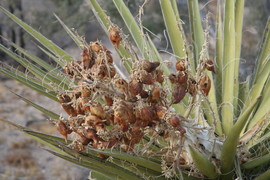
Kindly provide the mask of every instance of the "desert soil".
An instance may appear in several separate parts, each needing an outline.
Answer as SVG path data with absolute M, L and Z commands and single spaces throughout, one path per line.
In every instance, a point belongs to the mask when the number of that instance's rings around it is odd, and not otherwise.
M 54 156 L 42 149 L 42 145 L 33 140 L 25 134 L 10 126 L 0 121 L 0 180 L 86 180 L 89 174 L 89 170 L 85 168 L 77 166 L 73 164 Z M 7 120 L 32 129 L 41 132 L 59 136 L 59 135 L 52 123 L 48 121 L 48 117 L 43 114 L 14 95 L 10 90 L 20 95 L 33 101 L 38 104 L 48 108 L 59 114 L 64 113 L 59 105 L 48 98 L 40 96 L 38 93 L 12 80 L 2 80 L 0 83 L 0 118 Z

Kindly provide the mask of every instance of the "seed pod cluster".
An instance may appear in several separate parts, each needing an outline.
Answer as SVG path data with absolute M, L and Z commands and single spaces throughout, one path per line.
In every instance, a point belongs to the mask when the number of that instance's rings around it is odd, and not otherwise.
M 66 139 L 69 133 L 77 134 L 77 137 L 72 144 L 73 148 L 82 151 L 88 146 L 99 149 L 124 147 L 125 151 L 132 151 L 135 147 L 142 139 L 145 134 L 152 133 L 159 129 L 170 127 L 176 131 L 180 131 L 182 135 L 185 133 L 181 125 L 181 120 L 177 121 L 177 117 L 171 120 L 167 120 L 172 112 L 168 105 L 166 100 L 167 96 L 165 89 L 162 85 L 164 81 L 163 71 L 159 69 L 160 63 L 147 60 L 142 60 L 138 62 L 132 72 L 130 79 L 124 79 L 116 72 L 113 63 L 113 58 L 110 51 L 98 41 L 96 42 L 91 42 L 89 46 L 84 48 L 81 54 L 82 62 L 72 62 L 64 67 L 65 73 L 73 80 L 76 85 L 71 91 L 58 93 L 58 98 L 63 108 L 69 116 L 68 120 L 61 121 L 57 124 L 57 128 L 60 134 Z M 180 68 L 176 75 L 170 75 L 169 79 L 176 85 L 172 92 L 175 100 L 174 103 L 179 103 L 185 95 L 187 90 L 188 75 L 187 66 Z M 109 34 L 112 41 L 116 47 L 122 39 L 117 36 L 120 35 L 117 29 L 111 28 Z M 162 131 L 164 133 L 158 133 L 164 138 L 168 138 L 168 132 Z

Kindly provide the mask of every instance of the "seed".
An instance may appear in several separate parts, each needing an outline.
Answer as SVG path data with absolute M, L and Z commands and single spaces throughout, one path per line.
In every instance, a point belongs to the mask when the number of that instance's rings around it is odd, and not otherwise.
M 144 60 L 143 59 L 142 64 L 143 69 L 149 73 L 153 72 L 160 64 L 160 62 L 151 62 L 148 60 Z
M 200 87 L 203 92 L 207 97 L 211 88 L 211 82 L 210 78 L 206 75 L 202 75 L 199 82 Z
M 176 130 L 180 130 L 179 131 L 182 135 L 186 133 L 186 130 L 181 126 L 180 122 L 180 118 L 176 116 L 172 116 L 169 120 L 169 124 L 176 128 L 178 129 Z M 183 118 L 182 116 L 181 119 Z
M 188 92 L 193 96 L 195 96 L 197 92 L 197 83 L 195 79 L 193 78 L 189 78 L 188 81 Z
M 173 99 L 172 103 L 175 104 L 179 103 L 185 96 L 186 94 L 186 87 L 185 87 L 182 85 L 178 85 L 175 87 L 174 88 L 172 92 Z
M 128 85 L 128 89 L 130 93 L 134 96 L 138 95 L 139 94 L 140 94 L 143 89 L 143 84 L 135 79 L 134 79 L 130 81 Z
M 182 59 L 176 62 L 176 69 L 179 71 L 186 71 L 187 69 L 186 64 L 186 60 L 184 59 Z
M 215 73 L 214 61 L 213 63 L 213 61 L 209 59 L 210 60 L 207 60 L 205 64 L 205 68 L 210 71 Z
M 118 47 L 120 42 L 122 39 L 120 35 L 120 30 L 116 27 L 110 27 L 109 30 L 109 37 L 111 41 L 114 46 Z

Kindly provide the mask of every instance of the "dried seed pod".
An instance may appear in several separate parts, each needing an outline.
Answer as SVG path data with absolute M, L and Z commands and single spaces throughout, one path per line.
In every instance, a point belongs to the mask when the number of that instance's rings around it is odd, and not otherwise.
M 81 95 L 83 97 L 90 97 L 91 95 L 91 91 L 90 87 L 86 86 L 89 85 L 87 83 L 83 81 L 79 81 L 78 83 L 78 87 L 80 87 Z
M 148 60 L 143 60 L 142 63 L 142 68 L 149 73 L 153 72 L 160 64 L 160 62 L 151 62 Z
M 67 113 L 69 115 L 72 117 L 78 116 L 77 115 L 77 113 L 74 107 L 70 104 L 71 100 L 70 96 L 66 94 L 60 94 L 58 97 L 59 101 L 61 104 L 63 108 Z
M 165 115 L 167 112 L 167 108 L 162 106 L 157 106 L 155 107 L 157 114 L 157 116 L 161 119 L 163 119 Z
M 105 96 L 106 105 L 108 106 L 112 106 L 113 104 L 113 99 L 111 97 L 107 96 Z
M 182 85 L 178 85 L 175 87 L 174 88 L 172 92 L 173 99 L 172 103 L 175 104 L 179 103 L 185 96 L 186 94 L 186 87 Z
M 90 42 L 90 49 L 93 51 L 97 53 L 102 50 L 104 50 L 104 47 L 100 42 L 96 41 L 97 42 Z
M 92 61 L 92 54 L 90 54 L 88 49 L 86 47 L 82 50 L 84 51 L 81 53 L 82 63 L 82 65 L 84 69 L 88 69 L 95 63 L 93 62 Z
M 161 93 L 162 89 L 158 87 L 153 87 L 150 94 L 150 101 L 155 102 L 156 102 L 160 99 L 161 95 Z
M 59 133 L 63 136 L 66 141 L 67 139 L 67 135 L 73 132 L 66 126 L 66 125 L 63 121 L 59 120 L 56 122 L 56 126 Z
M 209 61 L 208 59 L 205 63 L 205 67 L 206 69 L 215 73 L 214 61 L 213 63 L 213 61 L 209 59 Z
M 143 89 L 140 93 L 141 98 L 148 98 L 149 96 L 148 92 L 144 90 Z
M 143 84 L 135 79 L 134 79 L 130 81 L 128 85 L 128 89 L 131 94 L 131 95 L 135 96 L 139 94 L 140 94 L 143 89 Z
M 159 69 L 157 69 L 154 71 L 155 75 L 155 80 L 160 83 L 163 83 L 164 79 L 163 75 L 163 71 Z
M 146 106 L 144 107 L 140 110 L 141 114 L 141 119 L 149 122 L 156 120 L 158 120 L 158 115 L 157 117 L 156 109 L 153 107 L 150 106 Z
M 176 84 L 178 82 L 178 78 L 177 75 L 176 75 L 172 73 L 173 74 L 170 74 L 168 78 L 169 78 L 169 79 L 172 84 Z
M 182 59 L 176 62 L 176 69 L 179 71 L 186 71 L 187 70 L 186 61 L 185 59 Z
M 190 95 L 195 96 L 197 92 L 197 83 L 195 79 L 193 78 L 189 78 L 188 81 L 188 90 L 189 94 L 192 94 Z
M 90 107 L 91 106 L 87 105 L 91 99 L 92 98 L 88 98 L 84 97 L 86 98 L 81 98 L 79 104 L 80 107 L 85 113 L 86 114 L 90 113 Z
M 180 132 L 182 135 L 186 133 L 186 130 L 181 126 L 180 121 L 183 117 L 181 117 L 181 119 L 177 116 L 173 116 L 171 117 L 170 117 L 168 121 L 171 126 L 172 124 L 172 126 L 177 128 Z
M 118 27 L 112 27 L 112 25 L 109 29 L 109 37 L 111 41 L 114 46 L 118 47 L 120 42 L 122 39 L 120 35 L 120 31 Z
M 177 82 L 180 84 L 187 84 L 188 76 L 189 75 L 185 72 L 183 71 L 179 71 L 181 72 L 178 72 L 177 78 Z
M 129 94 L 128 93 L 128 84 L 124 79 L 120 78 L 119 78 L 115 80 L 115 85 L 118 89 L 119 91 L 125 95 Z
M 101 104 L 97 102 L 93 102 L 95 103 L 90 103 L 90 111 L 92 115 L 95 115 L 101 118 L 101 119 L 105 119 L 106 117 L 105 111 L 104 110 Z
M 151 74 L 144 70 L 143 70 L 139 72 L 139 76 L 141 81 L 143 84 L 152 85 L 155 81 L 155 80 Z
M 206 75 L 202 75 L 199 81 L 199 84 L 201 89 L 206 96 L 208 96 L 208 94 L 211 88 L 211 82 L 210 78 Z
M 88 115 L 85 119 L 85 123 L 90 126 L 93 126 L 95 122 L 100 122 L 101 120 L 98 116 L 94 115 L 90 115 L 92 114 Z
M 89 139 L 83 136 L 79 136 L 81 137 L 76 140 L 79 141 L 82 145 L 86 146 L 87 145 L 91 142 L 91 139 Z M 84 150 L 84 149 L 83 148 L 83 150 Z

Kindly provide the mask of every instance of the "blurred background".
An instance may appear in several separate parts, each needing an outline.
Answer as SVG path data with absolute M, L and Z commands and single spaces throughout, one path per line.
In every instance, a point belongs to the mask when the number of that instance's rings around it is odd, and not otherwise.
M 100 40 L 105 44 L 109 44 L 108 39 L 93 14 L 87 0 L 49 0 L 45 1 L 41 0 L 0 0 L 0 5 L 8 10 L 43 34 L 72 55 L 78 60 L 80 57 L 80 52 L 76 45 L 66 33 L 55 17 L 54 13 L 70 28 L 74 28 L 81 36 L 85 37 L 87 42 Z M 87 179 L 89 172 L 85 169 L 74 165 L 53 156 L 41 149 L 39 145 L 20 132 L 0 122 L 0 163 L 0 179 L 15 180 L 24 180 L 47 179 L 73 180 Z M 10 90 L 34 101 L 34 102 L 57 112 L 63 112 L 57 103 L 53 103 L 48 99 L 44 97 L 40 97 L 38 94 L 14 81 L 7 78 L 0 74 L 0 118 L 5 119 L 42 132 L 52 134 L 57 134 L 53 125 L 46 121 L 46 117 L 32 107 L 26 104 L 9 91 Z M 270 0 L 246 0 L 245 4 L 242 47 L 240 68 L 241 76 L 241 80 L 245 80 L 246 76 L 252 73 L 254 67 L 265 25 L 270 14 Z M 0 11 L 0 37 L 0 43 L 8 47 L 8 43 L 3 39 L 8 39 L 47 61 L 52 63 L 48 57 L 37 48 L 38 43 Z M 170 47 L 167 47 L 165 26 L 163 22 L 162 14 L 157 0 L 149 0 L 147 4 L 144 8 L 144 14 L 142 18 L 145 31 L 150 30 L 154 42 L 160 51 L 166 51 L 171 52 Z M 217 0 L 199 0 L 203 25 L 205 28 L 205 16 L 209 13 L 210 38 L 209 36 L 210 54 L 213 58 L 215 47 L 215 22 L 216 6 Z M 187 0 L 178 0 L 178 6 L 184 29 L 189 40 L 191 40 L 191 35 L 189 29 Z M 111 21 L 115 23 L 120 27 L 124 27 L 119 15 L 111 1 L 99 0 L 102 6 L 111 17 Z M 139 9 L 145 0 L 124 0 L 130 9 L 134 17 L 138 17 Z M 0 61 L 24 71 L 18 64 L 4 53 L 0 51 Z M 11 51 L 17 51 L 11 47 Z M 125 28 L 122 29 L 127 32 Z

